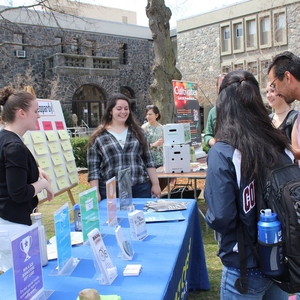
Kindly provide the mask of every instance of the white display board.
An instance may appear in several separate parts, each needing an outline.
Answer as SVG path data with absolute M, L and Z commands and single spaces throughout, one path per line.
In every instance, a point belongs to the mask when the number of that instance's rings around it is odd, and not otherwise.
M 40 117 L 37 123 L 37 130 L 29 131 L 24 134 L 24 142 L 30 150 L 40 166 L 51 177 L 51 183 L 54 193 L 57 194 L 67 191 L 78 184 L 78 175 L 74 156 L 69 134 L 68 134 L 60 102 L 56 100 L 38 99 Z M 38 196 L 40 201 L 45 200 L 46 198 L 46 194 L 43 190 Z

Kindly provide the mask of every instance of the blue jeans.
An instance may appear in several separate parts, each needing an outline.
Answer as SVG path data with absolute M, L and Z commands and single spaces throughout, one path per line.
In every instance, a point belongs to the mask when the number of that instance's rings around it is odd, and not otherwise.
M 132 186 L 132 198 L 151 198 L 151 188 L 150 181 L 146 181 L 146 182 Z M 99 191 L 101 196 L 101 199 L 106 199 L 106 187 L 99 187 Z M 117 190 L 117 198 L 119 197 L 118 194 L 118 187 Z
M 239 270 L 223 266 L 221 284 L 220 296 L 220 300 L 242 300 L 246 299 L 257 300 L 287 300 L 289 297 L 288 293 L 283 291 L 272 281 L 268 278 L 263 276 L 259 271 L 248 274 L 247 278 L 248 280 L 248 292 L 245 294 L 240 294 L 234 286 L 236 279 L 240 277 L 240 273 Z

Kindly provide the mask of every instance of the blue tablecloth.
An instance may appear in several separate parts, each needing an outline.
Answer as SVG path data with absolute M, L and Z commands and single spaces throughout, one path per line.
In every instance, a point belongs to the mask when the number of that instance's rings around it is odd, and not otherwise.
M 106 225 L 107 216 L 106 211 L 106 201 L 100 201 L 100 229 L 104 242 L 111 257 L 118 270 L 118 276 L 110 286 L 100 285 L 95 278 L 95 269 L 93 261 L 91 248 L 84 245 L 73 247 L 73 257 L 81 260 L 70 276 L 51 276 L 50 274 L 56 266 L 56 260 L 52 261 L 43 269 L 44 284 L 45 290 L 55 290 L 49 298 L 51 300 L 75 300 L 82 289 L 89 288 L 96 288 L 102 295 L 119 294 L 123 300 L 135 300 L 186 299 L 190 289 L 208 290 L 210 286 L 207 271 L 198 211 L 196 201 L 191 199 L 183 199 L 190 202 L 187 209 L 180 212 L 185 216 L 185 221 L 171 222 L 147 223 L 148 237 L 142 241 L 133 241 L 134 258 L 129 262 L 118 257 L 119 251 L 114 233 L 114 229 Z M 0 276 L 0 299 L 15 299 L 12 269 Z M 142 271 L 138 277 L 124 277 L 122 273 L 126 265 L 132 263 L 142 264 Z M 118 218 L 125 234 L 129 234 L 129 226 L 126 211 L 119 211 Z M 132 199 L 137 209 L 142 209 L 147 199 Z

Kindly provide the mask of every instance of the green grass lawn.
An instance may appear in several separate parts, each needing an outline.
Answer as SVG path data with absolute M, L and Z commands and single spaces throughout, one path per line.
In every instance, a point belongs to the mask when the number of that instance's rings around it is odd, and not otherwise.
M 221 276 L 221 264 L 220 260 L 217 256 L 218 247 L 213 235 L 213 230 L 209 229 L 207 235 L 206 230 L 205 223 L 202 217 L 198 216 L 200 217 L 202 232 L 203 243 L 206 256 L 206 260 L 211 288 L 209 291 L 198 291 L 189 293 L 188 300 L 194 300 L 201 299 L 210 300 L 215 299 L 213 300 L 219 299 L 219 288 Z M 56 196 L 54 200 L 50 202 L 45 202 L 39 205 L 39 210 L 43 215 L 43 222 L 46 228 L 47 238 L 49 239 L 55 235 L 54 226 L 53 213 L 61 207 L 64 203 L 69 203 L 70 213 L 71 222 L 73 222 L 73 215 L 72 206 L 67 192 L 63 194 Z M 79 184 L 74 188 L 72 188 L 72 193 L 76 202 L 78 202 L 78 194 L 83 191 L 89 188 L 89 187 L 83 184 Z M 202 212 L 206 210 L 206 206 L 203 200 L 202 200 L 197 203 L 201 208 Z

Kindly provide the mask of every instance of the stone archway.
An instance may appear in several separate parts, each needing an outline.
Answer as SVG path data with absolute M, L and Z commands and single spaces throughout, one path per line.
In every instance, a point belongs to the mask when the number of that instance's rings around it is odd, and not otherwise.
M 97 76 L 86 75 L 77 78 L 73 81 L 66 92 L 67 100 L 71 104 L 72 110 L 72 114 L 76 114 L 78 121 L 78 126 L 82 125 L 86 126 L 90 128 L 94 128 L 98 126 L 104 111 L 106 107 L 106 100 L 109 94 L 113 93 L 113 89 L 114 85 L 112 83 Z

